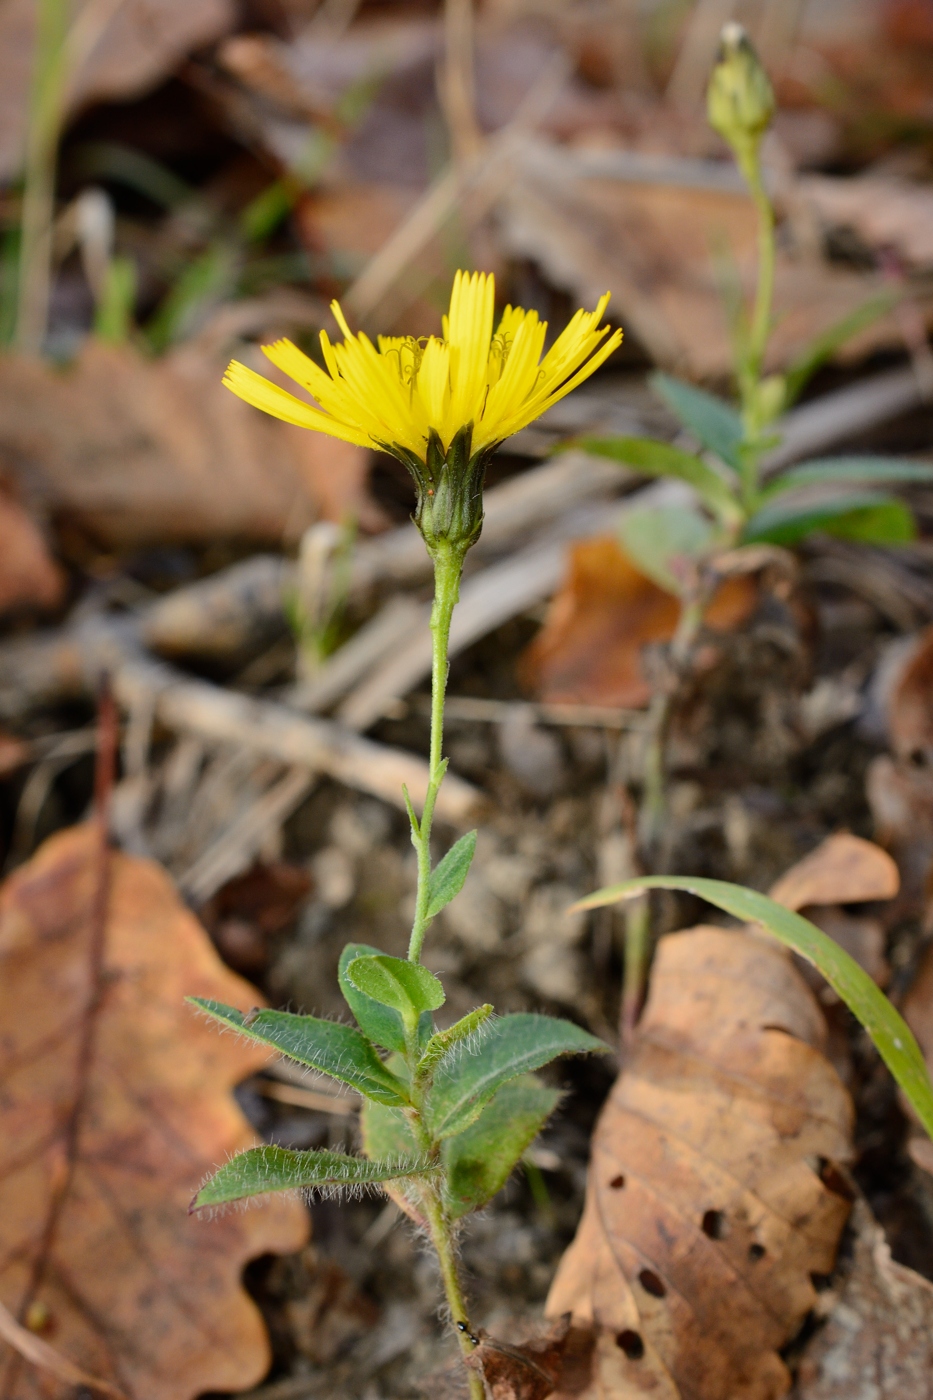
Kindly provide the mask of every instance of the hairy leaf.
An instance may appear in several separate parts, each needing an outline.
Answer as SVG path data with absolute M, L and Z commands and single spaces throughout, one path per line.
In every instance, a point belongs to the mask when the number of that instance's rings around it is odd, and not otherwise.
M 655 373 L 650 380 L 651 386 L 680 420 L 704 446 L 711 450 L 724 462 L 737 471 L 741 470 L 740 446 L 743 438 L 742 422 L 737 412 L 726 402 L 690 384 L 662 373 Z
M 428 918 L 433 918 L 461 891 L 471 865 L 475 849 L 477 832 L 473 830 L 462 836 L 441 860 L 430 875 L 428 891 L 429 896 Z
M 380 955 L 381 951 L 371 945 L 352 943 L 345 946 L 339 959 L 338 978 L 341 991 L 362 1031 L 370 1040 L 387 1049 L 401 1053 L 406 1049 L 405 1027 L 401 1017 L 397 1011 L 383 1005 L 361 992 L 348 980 L 347 969 L 351 962 L 362 955 Z
M 928 482 L 933 480 L 933 463 L 913 461 L 895 457 L 866 455 L 842 456 L 803 462 L 781 473 L 764 491 L 762 499 L 767 501 L 791 489 L 807 486 L 844 484 L 881 485 L 916 482 Z
M 726 524 L 733 524 L 741 519 L 741 507 L 721 474 L 701 459 L 668 444 L 645 438 L 619 437 L 606 439 L 584 438 L 578 444 L 587 452 L 622 462 L 648 475 L 681 479 L 692 487 L 704 503 Z
M 787 546 L 795 544 L 818 531 L 840 538 L 875 544 L 898 544 L 911 542 L 917 534 L 914 519 L 908 507 L 897 499 L 866 491 L 848 493 L 827 500 L 789 502 L 782 496 L 761 508 L 746 524 L 742 537 L 743 543 L 768 542 Z
M 480 1208 L 502 1188 L 520 1158 L 540 1131 L 560 1100 L 560 1091 L 537 1084 L 532 1076 L 524 1076 L 501 1087 L 471 1125 L 444 1143 L 443 1156 L 448 1173 L 449 1208 L 454 1219 Z
M 388 1104 L 403 1104 L 409 1102 L 405 1085 L 384 1065 L 367 1039 L 357 1030 L 349 1026 L 313 1017 L 271 1010 L 262 1010 L 249 1016 L 220 1002 L 199 998 L 188 998 L 192 1003 L 217 1020 L 240 1033 L 316 1070 L 351 1086 L 366 1096 Z
M 434 1139 L 444 1139 L 462 1131 L 474 1121 L 501 1085 L 523 1074 L 536 1070 L 561 1055 L 588 1052 L 608 1052 L 610 1047 L 569 1021 L 536 1014 L 520 1013 L 489 1021 L 467 1044 L 467 1048 L 446 1058 L 438 1068 L 425 1104 L 425 1120 Z
M 493 1012 L 493 1004 L 485 1004 L 472 1011 L 446 1030 L 433 1035 L 427 1043 L 416 1069 L 417 1077 L 421 1080 L 428 1078 L 439 1062 L 449 1053 L 477 1031 Z
M 687 579 L 678 575 L 677 561 L 696 559 L 709 549 L 715 533 L 710 521 L 688 505 L 680 506 L 671 505 L 627 510 L 622 515 L 617 529 L 625 552 L 644 574 L 660 587 L 677 596 L 683 594 Z
M 396 1010 L 405 1022 L 414 1026 L 423 1012 L 429 1012 L 441 1006 L 446 998 L 441 982 L 425 966 L 383 954 L 359 956 L 347 964 L 346 975 L 352 985 L 378 1003 Z
M 885 1063 L 911 1103 L 928 1133 L 933 1137 L 933 1089 L 921 1051 L 909 1027 L 871 978 L 841 946 L 808 920 L 759 893 L 727 882 L 696 877 L 656 876 L 631 880 L 600 890 L 580 901 L 579 908 L 600 908 L 651 888 L 679 889 L 692 893 L 739 919 L 759 924 L 815 966 L 866 1029 Z
M 436 1174 L 440 1168 L 413 1154 L 392 1156 L 389 1160 L 374 1160 L 326 1150 L 295 1151 L 274 1145 L 264 1145 L 246 1150 L 233 1158 L 216 1172 L 195 1196 L 190 1209 L 197 1210 L 276 1191 L 318 1189 L 327 1191 L 369 1186 L 414 1176 Z

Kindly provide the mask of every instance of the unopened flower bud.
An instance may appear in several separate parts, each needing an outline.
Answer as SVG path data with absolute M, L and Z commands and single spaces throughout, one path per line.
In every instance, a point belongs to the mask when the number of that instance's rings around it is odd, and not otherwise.
M 772 86 L 744 29 L 738 23 L 730 22 L 722 30 L 719 54 L 711 78 L 707 95 L 707 111 L 710 124 L 733 148 L 746 176 L 749 162 L 754 162 L 758 145 L 773 116 L 775 103 Z

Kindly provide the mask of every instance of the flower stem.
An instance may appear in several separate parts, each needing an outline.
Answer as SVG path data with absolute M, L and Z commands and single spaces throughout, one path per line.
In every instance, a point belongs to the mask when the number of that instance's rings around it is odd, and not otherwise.
M 434 553 L 435 593 L 430 622 L 433 642 L 431 731 L 428 785 L 420 823 L 412 822 L 412 838 L 418 858 L 418 876 L 415 915 L 411 935 L 408 956 L 410 961 L 419 962 L 425 934 L 430 921 L 428 916 L 431 867 L 430 837 L 437 794 L 446 769 L 446 763 L 442 757 L 445 695 L 448 671 L 448 646 L 452 613 L 459 597 L 459 585 L 465 552 L 453 546 L 439 546 Z
M 476 1347 L 470 1331 L 468 1317 L 458 1273 L 455 1253 L 450 1226 L 443 1208 L 443 1204 L 434 1191 L 428 1191 L 424 1203 L 431 1239 L 438 1258 L 446 1298 L 454 1325 L 463 1324 L 457 1329 L 460 1348 L 465 1359 Z M 474 1371 L 468 1369 L 467 1374 L 470 1400 L 484 1400 L 484 1388 L 482 1380 Z

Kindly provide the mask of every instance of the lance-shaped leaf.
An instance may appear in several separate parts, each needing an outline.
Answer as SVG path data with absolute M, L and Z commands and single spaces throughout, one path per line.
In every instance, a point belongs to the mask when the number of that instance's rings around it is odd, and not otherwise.
M 844 343 L 880 317 L 887 314 L 897 302 L 901 294 L 898 289 L 891 289 L 867 300 L 859 307 L 834 323 L 812 341 L 799 357 L 792 361 L 785 375 L 785 410 L 793 405 L 811 377 L 823 364 L 827 362 Z
M 629 437 L 603 439 L 587 438 L 580 440 L 578 445 L 591 454 L 603 456 L 626 464 L 650 476 L 678 478 L 689 484 L 714 514 L 726 525 L 734 525 L 742 519 L 742 509 L 725 479 L 716 469 L 701 459 L 668 444 L 649 439 Z
M 871 491 L 844 493 L 824 500 L 790 501 L 783 494 L 764 506 L 747 522 L 742 535 L 742 543 L 766 542 L 790 546 L 819 531 L 844 539 L 873 544 L 907 544 L 917 536 L 913 514 L 902 501 Z
M 803 462 L 781 473 L 762 493 L 762 500 L 767 501 L 788 490 L 807 486 L 840 485 L 888 486 L 896 484 L 933 481 L 933 463 L 914 461 L 901 458 L 869 455 L 840 456 Z
M 416 1076 L 418 1080 L 423 1081 L 431 1076 L 439 1063 L 457 1047 L 474 1034 L 493 1012 L 493 1004 L 485 1004 L 469 1013 L 444 1031 L 435 1033 L 425 1045 L 422 1055 L 416 1067 Z
M 341 991 L 362 1031 L 373 1042 L 389 1050 L 404 1053 L 406 1048 L 405 1026 L 398 1011 L 383 1005 L 361 992 L 348 980 L 347 969 L 351 962 L 362 955 L 379 955 L 381 950 L 369 945 L 352 943 L 345 946 L 339 959 L 338 978 Z
M 443 1157 L 447 1171 L 448 1207 L 454 1219 L 486 1204 L 504 1185 L 512 1171 L 559 1102 L 560 1092 L 537 1083 L 531 1075 L 502 1085 L 471 1126 L 444 1142 Z
M 328 1150 L 296 1151 L 273 1145 L 264 1145 L 241 1152 L 218 1170 L 195 1196 L 190 1208 L 194 1211 L 268 1193 L 286 1190 L 351 1190 L 402 1179 L 436 1173 L 440 1167 L 412 1153 L 374 1161 Z
M 618 530 L 624 551 L 641 572 L 675 597 L 684 594 L 689 578 L 689 563 L 702 557 L 709 550 L 715 535 L 713 524 L 694 506 L 686 504 L 628 509 L 619 519 Z
M 446 998 L 441 982 L 423 965 L 383 954 L 362 955 L 348 963 L 346 970 L 347 979 L 356 989 L 381 1005 L 396 1010 L 405 1023 L 415 1027 L 422 1013 L 432 1011 L 442 1005 Z
M 200 998 L 189 998 L 192 1003 L 223 1024 L 305 1065 L 351 1086 L 364 1095 L 386 1104 L 404 1104 L 408 1102 L 407 1088 L 382 1062 L 367 1039 L 353 1027 L 312 1017 L 265 1009 L 246 1017 L 241 1011 L 221 1003 Z
M 569 1021 L 536 1014 L 521 1013 L 492 1020 L 466 1043 L 467 1048 L 446 1058 L 438 1068 L 424 1107 L 426 1124 L 434 1139 L 443 1139 L 463 1131 L 475 1120 L 496 1091 L 506 1082 L 539 1068 L 561 1055 L 588 1052 L 608 1052 L 610 1047 Z
M 473 830 L 462 836 L 440 861 L 430 875 L 428 890 L 428 919 L 434 918 L 461 890 L 470 868 L 475 850 L 477 832 Z
M 704 446 L 737 471 L 741 470 L 740 448 L 743 438 L 742 420 L 732 407 L 722 400 L 694 386 L 662 373 L 651 375 L 650 385 L 680 420 Z
M 862 1024 L 931 1137 L 933 1133 L 933 1089 L 921 1051 L 907 1024 L 861 966 L 835 941 L 808 920 L 759 893 L 727 882 L 697 877 L 655 876 L 631 880 L 594 892 L 574 907 L 588 909 L 609 905 L 652 888 L 685 890 L 743 921 L 761 924 L 783 943 L 814 965 Z

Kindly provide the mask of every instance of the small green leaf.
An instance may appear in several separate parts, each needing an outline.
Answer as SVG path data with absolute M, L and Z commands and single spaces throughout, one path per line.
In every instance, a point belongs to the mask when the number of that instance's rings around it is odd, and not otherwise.
M 449 1055 L 438 1067 L 424 1106 L 424 1118 L 434 1139 L 443 1139 L 461 1132 L 472 1123 L 502 1084 L 541 1067 L 560 1055 L 590 1052 L 609 1052 L 609 1046 L 570 1022 L 541 1015 L 520 1013 L 491 1020 L 462 1046 L 459 1053 Z
M 655 373 L 650 380 L 651 386 L 680 420 L 704 446 L 711 450 L 724 462 L 737 471 L 742 470 L 739 449 L 743 439 L 742 420 L 732 407 L 721 399 L 689 384 L 662 373 Z
M 406 1024 L 414 1026 L 423 1012 L 433 1011 L 443 1004 L 446 998 L 443 987 L 438 978 L 422 965 L 384 954 L 362 955 L 348 963 L 346 970 L 347 979 L 357 990 L 383 1006 L 396 1010 Z
M 619 519 L 618 532 L 625 552 L 640 571 L 666 591 L 678 597 L 684 593 L 687 579 L 678 574 L 677 562 L 695 560 L 708 552 L 715 537 L 715 531 L 709 520 L 687 505 L 681 506 L 670 505 L 626 510 Z
M 386 1104 L 405 1104 L 409 1101 L 406 1087 L 381 1061 L 369 1041 L 356 1028 L 318 1018 L 265 1009 L 247 1017 L 236 1009 L 212 1000 L 192 997 L 188 1001 L 228 1027 L 322 1073 L 349 1085 L 365 1096 Z
M 463 835 L 440 861 L 430 875 L 428 890 L 428 906 L 427 917 L 432 920 L 462 889 L 474 855 L 477 834 L 475 830 Z
M 874 492 L 849 492 L 823 500 L 793 501 L 782 495 L 760 509 L 747 523 L 742 535 L 742 543 L 766 542 L 788 546 L 798 543 L 812 534 L 820 532 L 839 538 L 874 544 L 907 544 L 916 537 L 915 521 L 909 508 L 900 500 Z
M 701 459 L 668 444 L 649 439 L 621 437 L 605 439 L 584 438 L 577 444 L 587 452 L 622 462 L 650 476 L 678 478 L 689 484 L 713 513 L 726 525 L 733 525 L 742 519 L 742 510 L 729 485 L 720 472 Z
M 502 1086 L 471 1125 L 444 1143 L 443 1157 L 447 1172 L 448 1203 L 451 1216 L 457 1218 L 484 1205 L 503 1187 L 511 1172 L 557 1105 L 561 1096 L 559 1091 L 539 1085 L 532 1076 L 524 1076 Z
M 841 946 L 808 920 L 759 893 L 727 882 L 696 877 L 655 876 L 635 879 L 597 891 L 578 902 L 577 908 L 589 909 L 607 906 L 651 888 L 675 889 L 688 892 L 743 921 L 761 924 L 783 943 L 814 965 L 862 1024 L 932 1138 L 933 1134 L 933 1089 L 922 1054 L 909 1027 L 871 978 Z
M 865 455 L 850 455 L 803 462 L 780 474 L 762 493 L 762 501 L 768 501 L 790 489 L 823 485 L 890 485 L 915 482 L 930 482 L 933 478 L 933 463 L 913 461 L 900 458 Z
M 418 1080 L 423 1081 L 430 1076 L 442 1059 L 455 1047 L 475 1033 L 494 1011 L 492 1004 L 486 1004 L 473 1010 L 446 1030 L 433 1035 L 425 1046 L 415 1072 Z
M 338 978 L 341 991 L 362 1031 L 370 1040 L 387 1049 L 402 1053 L 407 1049 L 404 1023 L 398 1012 L 379 1003 L 361 992 L 348 980 L 347 969 L 351 962 L 363 955 L 380 955 L 380 950 L 370 945 L 352 943 L 345 946 L 339 959 Z
M 276 1191 L 321 1189 L 328 1192 L 364 1187 L 411 1177 L 435 1174 L 440 1168 L 411 1152 L 385 1160 L 370 1160 L 327 1150 L 293 1151 L 272 1144 L 245 1150 L 233 1158 L 216 1172 L 195 1196 L 190 1209 L 197 1210 Z
M 416 1154 L 418 1146 L 404 1113 L 400 1110 L 367 1100 L 363 1106 L 360 1117 L 360 1123 L 363 1147 L 367 1157 L 376 1161 L 401 1159 Z

